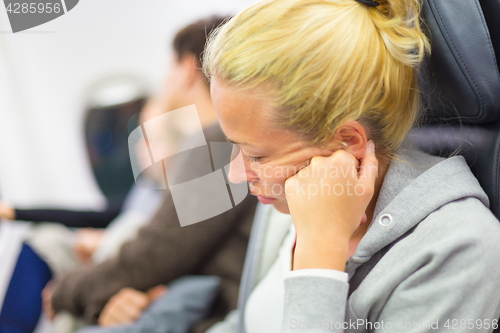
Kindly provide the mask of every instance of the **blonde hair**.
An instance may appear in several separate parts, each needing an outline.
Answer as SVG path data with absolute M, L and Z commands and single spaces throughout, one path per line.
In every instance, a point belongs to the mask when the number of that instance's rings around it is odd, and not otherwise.
M 369 7 L 354 0 L 264 0 L 253 5 L 234 17 L 211 35 L 204 56 L 204 71 L 208 78 L 213 76 L 227 84 L 250 89 L 261 87 L 266 84 L 274 89 L 267 90 L 279 111 L 276 115 L 283 127 L 294 130 L 314 143 L 324 143 L 330 140 L 341 123 L 346 120 L 357 120 L 367 127 L 379 151 L 391 155 L 395 152 L 417 119 L 420 99 L 417 75 L 419 66 L 425 54 L 430 48 L 428 40 L 421 29 L 419 20 L 420 4 L 417 0 L 379 0 L 379 7 Z

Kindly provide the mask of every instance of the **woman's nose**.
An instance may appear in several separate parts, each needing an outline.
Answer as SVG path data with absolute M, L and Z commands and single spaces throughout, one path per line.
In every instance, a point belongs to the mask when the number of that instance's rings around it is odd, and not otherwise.
M 235 184 L 240 183 L 246 182 L 247 180 L 247 174 L 244 161 L 241 154 L 238 155 L 238 156 L 231 161 L 229 171 L 229 176 L 228 174 L 229 181 Z

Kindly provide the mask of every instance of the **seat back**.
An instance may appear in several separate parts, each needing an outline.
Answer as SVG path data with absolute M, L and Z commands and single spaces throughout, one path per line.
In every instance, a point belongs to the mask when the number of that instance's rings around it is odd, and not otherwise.
M 85 118 L 85 135 L 89 159 L 97 183 L 110 204 L 119 206 L 125 198 L 134 182 L 133 174 L 130 162 L 128 142 L 128 137 L 131 131 L 139 125 L 139 115 L 145 103 L 148 92 L 145 84 L 141 78 L 128 75 L 115 75 L 101 79 L 89 87 L 86 94 L 87 112 Z
M 436 0 L 426 0 L 423 5 L 422 16 L 426 32 L 430 39 L 432 49 L 431 54 L 424 63 L 420 75 L 420 82 L 423 95 L 423 112 L 420 123 L 410 134 L 410 139 L 423 150 L 434 155 L 445 156 L 459 154 L 464 156 L 490 200 L 490 209 L 500 219 L 500 76 L 497 56 L 500 51 L 500 0 L 464 0 L 458 1 Z M 482 4 L 489 15 L 483 15 Z

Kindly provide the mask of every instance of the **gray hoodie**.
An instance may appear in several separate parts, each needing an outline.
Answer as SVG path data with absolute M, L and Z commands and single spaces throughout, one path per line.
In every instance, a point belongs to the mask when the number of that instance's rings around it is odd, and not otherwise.
M 488 208 L 490 202 L 462 156 L 456 156 L 446 159 L 429 155 L 419 151 L 407 140 L 398 151 L 398 159 L 392 161 L 386 174 L 375 209 L 374 217 L 366 234 L 359 244 L 354 255 L 349 258 L 345 271 L 350 279 L 359 266 L 369 260 L 371 256 L 415 226 L 414 231 L 391 248 L 366 277 L 353 294 L 348 298 L 349 283 L 338 278 L 323 277 L 304 269 L 299 275 L 290 274 L 285 280 L 285 298 L 282 332 L 425 332 L 429 331 L 474 332 L 491 332 L 498 322 L 500 311 L 500 224 Z

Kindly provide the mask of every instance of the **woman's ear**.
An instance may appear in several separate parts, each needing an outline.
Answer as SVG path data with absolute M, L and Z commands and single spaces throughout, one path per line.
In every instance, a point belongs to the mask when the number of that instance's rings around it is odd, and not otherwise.
M 201 67 L 198 60 L 194 54 L 188 53 L 183 56 L 181 60 L 181 66 L 183 70 L 186 79 L 186 83 L 191 87 L 199 83 L 200 80 L 204 79 L 200 67 Z
M 346 150 L 352 154 L 358 159 L 362 158 L 365 154 L 366 146 L 368 140 L 366 132 L 363 126 L 357 121 L 353 120 L 344 123 L 337 129 L 331 143 L 342 149 Z

